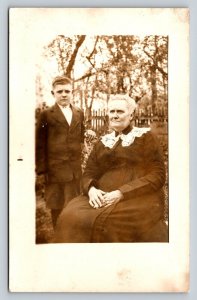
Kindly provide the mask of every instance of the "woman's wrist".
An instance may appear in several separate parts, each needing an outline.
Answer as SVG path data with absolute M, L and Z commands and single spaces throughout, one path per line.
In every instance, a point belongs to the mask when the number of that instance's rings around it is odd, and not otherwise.
M 95 186 L 91 185 L 88 190 L 88 196 L 89 194 L 92 190 L 96 189 Z
M 124 200 L 124 196 L 122 192 L 118 189 L 117 191 L 119 195 L 121 201 L 123 198 Z

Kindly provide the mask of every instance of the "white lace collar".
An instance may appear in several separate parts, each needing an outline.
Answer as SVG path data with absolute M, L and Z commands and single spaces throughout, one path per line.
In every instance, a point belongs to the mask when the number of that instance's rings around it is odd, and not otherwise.
M 111 149 L 117 142 L 120 138 L 122 141 L 122 146 L 125 147 L 130 146 L 134 141 L 136 137 L 141 137 L 141 136 L 151 130 L 149 129 L 151 128 L 143 128 L 133 127 L 133 129 L 127 134 L 120 134 L 117 136 L 115 136 L 115 131 L 109 134 L 107 134 L 101 137 L 101 142 L 103 143 L 105 147 L 107 147 Z

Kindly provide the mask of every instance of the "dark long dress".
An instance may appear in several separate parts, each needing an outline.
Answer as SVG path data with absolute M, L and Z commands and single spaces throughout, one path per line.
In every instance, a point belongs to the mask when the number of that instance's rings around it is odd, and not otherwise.
M 165 182 L 165 171 L 163 159 L 156 138 L 152 133 L 147 131 L 137 137 L 135 136 L 134 141 L 129 145 L 123 146 L 123 142 L 120 138 L 112 148 L 105 145 L 100 140 L 95 146 L 88 160 L 86 169 L 83 176 L 83 195 L 73 199 L 64 209 L 61 214 L 58 221 L 55 234 L 55 242 L 59 243 L 74 242 L 167 242 L 168 238 L 166 225 L 163 221 L 164 199 L 162 188 Z M 89 205 L 87 194 L 90 186 L 92 185 L 107 192 L 119 189 L 125 197 L 117 203 L 110 206 L 97 209 L 93 208 Z M 128 127 L 124 132 L 125 136 L 133 131 Z

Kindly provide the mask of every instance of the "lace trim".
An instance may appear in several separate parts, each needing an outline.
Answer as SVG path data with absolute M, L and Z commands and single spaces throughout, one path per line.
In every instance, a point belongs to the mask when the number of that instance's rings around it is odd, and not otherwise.
M 141 128 L 135 127 L 127 134 L 121 134 L 116 137 L 114 131 L 111 133 L 101 137 L 101 141 L 104 145 L 104 146 L 109 148 L 111 149 L 117 142 L 120 138 L 122 141 L 122 146 L 125 147 L 130 146 L 134 141 L 136 137 L 140 137 L 144 134 L 151 130 L 150 128 Z

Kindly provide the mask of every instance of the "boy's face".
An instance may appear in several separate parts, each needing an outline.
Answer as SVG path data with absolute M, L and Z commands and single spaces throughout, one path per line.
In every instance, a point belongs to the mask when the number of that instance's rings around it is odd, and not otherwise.
M 72 96 L 72 85 L 70 84 L 57 84 L 53 89 L 52 93 L 55 99 L 56 103 L 62 106 L 68 106 L 70 103 Z

